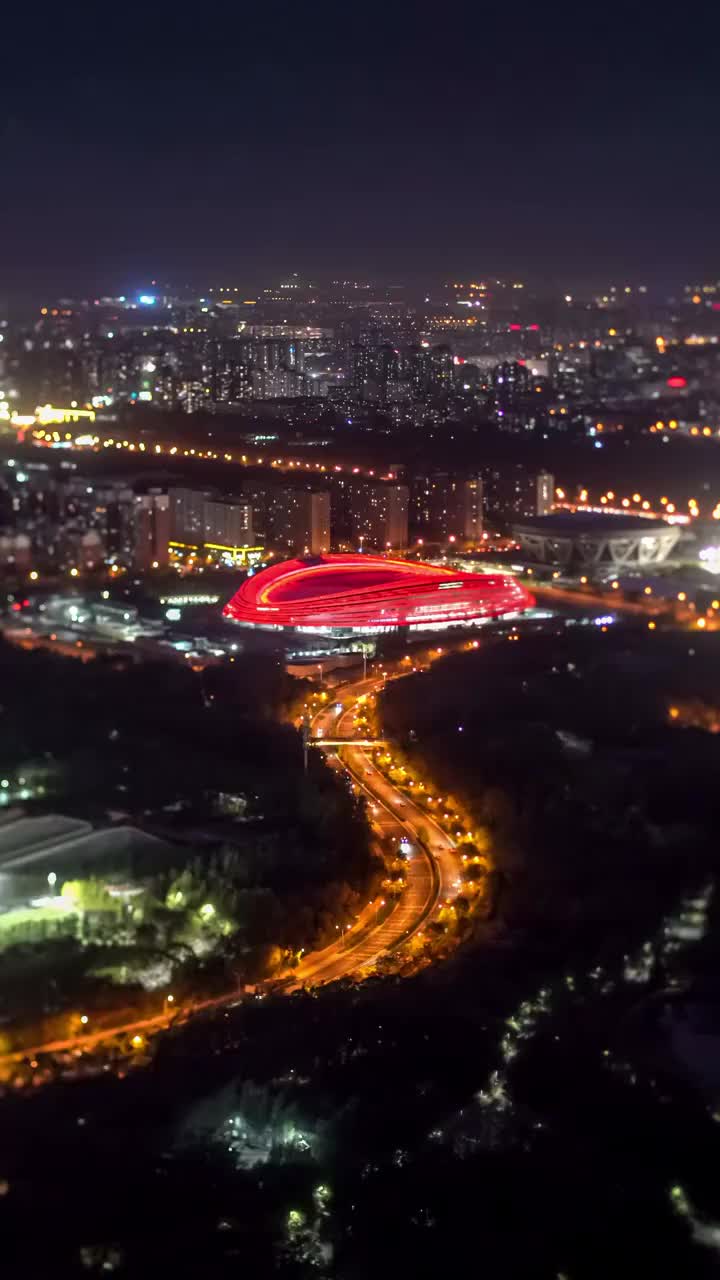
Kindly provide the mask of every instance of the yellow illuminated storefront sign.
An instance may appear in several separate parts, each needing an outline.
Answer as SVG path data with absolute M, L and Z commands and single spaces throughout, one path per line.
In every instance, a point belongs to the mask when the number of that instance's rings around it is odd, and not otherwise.
M 255 562 L 262 557 L 264 549 L 258 546 L 234 546 L 210 543 L 190 544 L 171 540 L 168 544 L 171 551 L 177 554 L 191 554 L 196 555 L 206 552 L 213 552 L 231 557 L 237 563 L 243 565 Z
M 62 424 L 83 421 L 94 422 L 96 417 L 96 411 L 79 409 L 74 407 L 62 408 L 48 404 L 36 407 L 34 422 L 44 426 L 51 424 Z

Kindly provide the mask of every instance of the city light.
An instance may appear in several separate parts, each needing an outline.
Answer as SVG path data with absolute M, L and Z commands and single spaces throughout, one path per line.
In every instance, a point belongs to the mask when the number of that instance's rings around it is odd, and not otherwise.
M 493 1279 L 709 1275 L 720 1253 L 712 1142 L 718 1131 L 712 967 L 717 919 L 714 788 L 720 709 L 712 678 L 720 633 L 720 292 L 714 215 L 717 49 L 706 14 L 469 7 L 468 13 L 238 6 L 164 18 L 113 10 L 108 27 L 29 10 L 30 40 L 5 30 L 11 165 L 5 165 L 8 263 L 0 321 L 0 564 L 4 582 L 0 868 L 0 1096 L 8 1119 L 0 1192 L 10 1226 L 5 1253 L 23 1276 L 202 1272 L 415 1279 L 471 1259 Z M 446 263 L 486 261 L 490 275 L 448 279 Z
M 226 618 L 261 627 L 289 626 L 317 632 L 342 626 L 362 632 L 388 631 L 400 626 L 439 626 L 467 619 L 524 610 L 533 602 L 528 592 L 510 576 L 465 573 L 421 563 L 362 554 L 350 555 L 324 555 L 309 565 L 298 559 L 276 564 L 245 580 L 224 611 Z

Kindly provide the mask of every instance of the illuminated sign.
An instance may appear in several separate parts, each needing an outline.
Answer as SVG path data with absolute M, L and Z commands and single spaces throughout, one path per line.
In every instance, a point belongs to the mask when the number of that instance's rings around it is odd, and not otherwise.
M 75 407 L 65 408 L 56 407 L 49 404 L 36 407 L 34 421 L 41 425 L 60 424 L 82 421 L 95 422 L 96 415 L 93 409 L 87 410 L 79 409 Z
M 164 605 L 184 606 L 208 604 L 215 604 L 220 600 L 220 596 L 215 594 L 201 593 L 196 594 L 174 595 L 160 598 L 160 603 Z
M 197 544 L 190 544 L 170 540 L 168 546 L 173 554 L 190 553 L 196 556 L 205 552 L 219 553 L 223 558 L 231 558 L 235 564 L 243 565 L 256 562 L 262 558 L 264 548 L 257 546 L 240 545 L 236 546 L 209 543 Z

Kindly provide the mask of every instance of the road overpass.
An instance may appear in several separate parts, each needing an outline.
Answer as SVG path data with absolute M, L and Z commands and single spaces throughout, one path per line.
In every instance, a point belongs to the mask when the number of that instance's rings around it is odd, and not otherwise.
M 378 738 L 355 738 L 351 737 L 335 738 L 316 737 L 308 738 L 309 745 L 324 747 L 336 747 L 350 746 L 364 748 L 373 748 L 381 746 L 387 746 L 387 740 Z

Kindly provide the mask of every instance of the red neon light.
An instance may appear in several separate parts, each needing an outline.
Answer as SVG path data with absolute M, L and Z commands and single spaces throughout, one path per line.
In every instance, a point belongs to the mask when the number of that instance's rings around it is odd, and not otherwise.
M 539 331 L 539 324 L 535 323 L 531 323 L 533 324 L 528 325 L 528 329 L 531 331 Z
M 667 379 L 667 386 L 671 388 L 683 388 L 687 386 L 687 380 L 681 376 L 673 376 Z
M 437 566 L 366 555 L 330 555 L 292 560 L 272 566 L 245 580 L 223 611 L 225 617 L 238 622 L 263 627 L 384 627 L 424 623 L 462 621 L 477 617 L 492 617 L 528 609 L 534 602 L 532 597 L 514 578 L 504 574 L 489 575 L 457 572 Z
M 511 323 L 509 327 L 511 331 L 519 331 L 522 329 L 522 325 L 518 323 Z

